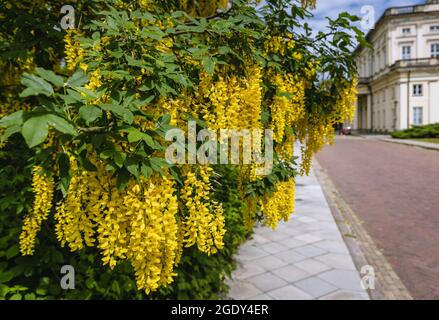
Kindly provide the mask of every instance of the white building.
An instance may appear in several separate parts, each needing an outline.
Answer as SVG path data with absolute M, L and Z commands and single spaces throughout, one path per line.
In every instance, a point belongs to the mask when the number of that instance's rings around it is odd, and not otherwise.
M 414 124 L 420 124 L 439 123 L 439 0 L 430 0 L 422 5 L 388 8 L 376 24 L 375 28 L 368 33 L 367 38 L 371 43 L 374 50 L 370 48 L 358 48 L 359 55 L 357 61 L 359 76 L 358 97 L 357 108 L 353 128 L 358 130 L 382 132 L 406 129 Z

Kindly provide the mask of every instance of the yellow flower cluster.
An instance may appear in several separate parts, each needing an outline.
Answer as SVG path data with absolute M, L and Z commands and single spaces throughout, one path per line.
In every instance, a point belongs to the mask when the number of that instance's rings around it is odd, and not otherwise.
M 200 102 L 200 108 L 197 112 L 213 130 L 224 129 L 261 129 L 261 123 L 262 83 L 262 72 L 260 67 L 253 66 L 248 68 L 248 76 L 242 79 L 232 76 L 227 78 L 221 77 L 216 81 L 213 82 L 210 77 L 202 74 L 201 77 L 202 80 L 199 87 L 197 95 Z
M 0 72 L 2 75 L 0 78 L 0 85 L 2 89 L 13 86 L 16 86 L 20 84 L 20 79 L 21 75 L 25 72 L 31 72 L 35 67 L 34 58 L 31 56 L 24 58 L 17 58 L 14 62 L 16 63 L 11 63 L 6 61 L 0 60 Z
M 294 210 L 295 196 L 295 182 L 293 178 L 282 182 L 278 182 L 276 186 L 276 190 L 273 194 L 265 196 L 260 202 L 261 211 L 263 212 L 265 220 L 265 224 L 270 227 L 274 229 L 278 226 L 278 223 L 282 220 L 287 221 Z
M 344 88 L 340 94 L 340 96 L 332 114 L 332 120 L 336 123 L 343 122 L 347 119 L 351 121 L 353 120 L 355 110 L 357 95 L 357 89 L 358 81 L 355 77 L 350 84 L 346 82 Z
M 32 255 L 34 252 L 36 237 L 37 234 L 41 228 L 42 222 L 46 220 L 52 207 L 52 200 L 54 189 L 54 183 L 52 178 L 42 172 L 43 169 L 39 166 L 35 166 L 33 169 L 33 177 L 32 186 L 35 197 L 32 210 L 29 214 L 25 216 L 23 223 L 22 231 L 20 235 L 20 251 L 22 255 Z
M 271 127 L 274 134 L 274 140 L 279 143 L 282 143 L 284 139 L 286 131 L 290 128 L 305 115 L 305 82 L 290 74 L 283 75 L 279 74 L 275 74 L 273 82 L 277 88 L 277 92 L 270 107 L 271 108 L 272 120 Z
M 66 198 L 59 204 L 55 216 L 57 237 L 63 247 L 67 243 L 72 251 L 80 250 L 85 246 L 94 246 L 97 239 L 97 246 L 103 255 L 102 262 L 114 269 L 118 260 L 129 260 L 135 271 L 137 286 L 148 293 L 157 290 L 160 286 L 170 284 L 175 274 L 173 270 L 180 258 L 181 248 L 179 241 L 182 232 L 179 228 L 177 219 L 178 203 L 173 180 L 163 177 L 153 177 L 148 180 L 143 180 L 139 183 L 131 182 L 127 191 L 121 192 L 116 188 L 115 178 L 105 171 L 105 164 L 95 159 L 98 169 L 95 173 L 79 169 L 75 159 L 71 157 L 71 165 L 74 175 L 71 180 Z
M 138 5 L 144 10 L 150 10 L 151 8 L 151 1 L 149 0 L 137 0 Z
M 209 175 L 214 171 L 210 167 L 204 166 L 199 168 L 198 172 L 187 171 L 183 189 L 181 192 L 181 197 L 184 206 L 187 211 L 187 215 L 184 222 L 185 230 L 185 237 L 184 241 L 187 248 L 196 244 L 199 250 L 210 255 L 215 253 L 224 246 L 223 239 L 225 232 L 225 221 L 223 209 L 221 204 L 211 199 L 211 187 Z
M 300 128 L 301 128 L 300 133 L 302 145 L 301 150 L 301 174 L 309 174 L 314 153 L 318 151 L 326 144 L 331 142 L 334 136 L 333 122 L 328 122 L 326 117 L 319 113 L 313 113 L 310 115 L 308 115 L 308 119 L 304 121 Z
M 102 85 L 100 72 L 99 72 L 98 68 L 91 73 L 89 81 L 85 86 L 85 88 L 90 90 L 94 90 L 98 88 Z
M 285 38 L 284 38 L 280 36 L 270 36 L 265 43 L 265 53 L 276 53 L 282 55 L 282 56 L 286 54 L 286 50 L 290 47 L 291 49 L 295 47 L 295 41 L 289 38 L 287 42 Z
M 351 82 L 345 81 L 345 82 L 335 105 L 329 114 L 325 114 L 314 112 L 309 113 L 306 118 L 300 121 L 298 133 L 300 141 L 304 142 L 301 152 L 302 154 L 301 172 L 308 174 L 310 170 L 313 154 L 320 150 L 325 144 L 333 142 L 334 136 L 334 125 L 345 122 L 347 120 L 352 121 L 355 109 L 357 89 L 357 79 L 354 78 Z
M 96 173 L 79 169 L 75 159 L 73 157 L 70 159 L 71 169 L 74 174 L 70 182 L 66 199 L 62 202 L 58 204 L 55 216 L 57 222 L 55 229 L 58 239 L 63 247 L 66 243 L 70 247 L 71 251 L 77 251 L 83 249 L 84 245 L 93 246 L 95 242 L 94 235 L 94 229 L 95 225 L 93 221 L 93 217 L 90 213 L 97 215 L 99 211 L 91 210 L 99 201 L 100 185 L 96 178 Z
M 195 16 L 199 16 L 206 17 L 214 15 L 218 9 L 224 9 L 228 7 L 229 0 L 198 0 L 197 2 L 189 0 L 179 0 L 180 7 L 190 15 Z
M 287 51 L 295 48 L 296 44 L 292 34 L 288 33 L 287 37 L 277 36 L 269 36 L 264 44 L 264 50 L 265 48 L 264 54 L 271 53 L 279 54 L 282 56 L 286 55 Z M 302 55 L 297 52 L 293 52 L 292 57 L 296 60 L 302 60 Z
M 74 71 L 76 67 L 82 60 L 85 53 L 84 49 L 81 48 L 79 42 L 75 37 L 80 34 L 77 29 L 68 29 L 65 36 L 64 40 L 65 44 L 65 58 L 67 66 L 67 70 Z
M 127 209 L 126 215 L 129 217 L 130 229 L 130 237 L 128 241 L 127 256 L 135 270 L 138 289 L 143 289 L 148 293 L 156 290 L 159 286 L 170 284 L 175 276 L 173 270 L 179 250 L 178 239 L 178 227 L 176 219 L 176 215 L 178 210 L 178 202 L 174 190 L 173 181 L 165 178 L 163 180 L 151 181 L 142 186 L 137 184 L 130 190 L 124 198 L 124 204 Z

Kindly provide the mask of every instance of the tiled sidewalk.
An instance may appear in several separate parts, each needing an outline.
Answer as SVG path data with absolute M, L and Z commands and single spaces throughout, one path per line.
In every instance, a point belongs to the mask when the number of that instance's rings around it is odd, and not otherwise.
M 318 299 L 369 299 L 368 294 L 361 287 L 359 275 L 355 267 L 350 254 L 340 234 L 317 179 L 312 171 L 310 176 L 297 178 L 296 210 L 289 222 L 280 224 L 276 231 L 263 227 L 256 228 L 252 239 L 241 247 L 237 256 L 238 267 L 229 281 L 230 289 L 229 298 L 239 300 L 246 300 L 267 299 L 271 300 Z

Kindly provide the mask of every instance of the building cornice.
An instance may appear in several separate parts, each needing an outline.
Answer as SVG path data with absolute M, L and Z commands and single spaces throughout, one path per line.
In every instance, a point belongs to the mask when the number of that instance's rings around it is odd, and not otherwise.
M 405 6 L 401 6 L 393 7 L 386 9 L 384 13 L 380 17 L 376 23 L 373 30 L 372 28 L 367 34 L 366 38 L 370 43 L 371 40 L 376 33 L 380 31 L 380 27 L 385 24 L 385 23 L 395 19 L 410 16 L 415 16 L 430 15 L 435 14 L 439 17 L 439 10 L 424 10 L 433 4 L 421 4 L 419 5 Z M 354 52 L 355 53 L 359 53 L 359 51 L 365 48 L 358 45 Z
M 399 60 L 393 64 L 387 67 L 382 71 L 380 73 L 370 77 L 359 77 L 359 85 L 366 85 L 364 86 L 375 84 L 395 75 L 396 74 L 402 72 L 426 71 L 430 73 L 434 72 L 439 74 L 439 58 L 419 58 L 421 59 Z

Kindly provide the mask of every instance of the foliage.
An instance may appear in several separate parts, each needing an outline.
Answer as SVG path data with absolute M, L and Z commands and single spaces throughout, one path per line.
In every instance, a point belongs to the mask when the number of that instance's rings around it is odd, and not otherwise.
M 59 6 L 70 2 L 6 1 L 0 12 L 0 69 L 2 73 L 0 97 L 2 138 L 2 180 L 1 254 L 7 258 L 0 266 L 2 297 L 17 298 L 148 298 L 214 298 L 225 290 L 224 276 L 234 268 L 231 256 L 257 219 L 274 228 L 280 220 L 289 218 L 294 206 L 294 177 L 298 171 L 309 172 L 312 154 L 333 138 L 333 124 L 352 116 L 356 87 L 352 32 L 362 44 L 364 35 L 350 23 L 359 19 L 346 13 L 329 22 L 329 32 L 314 35 L 304 20 L 312 15 L 307 9 L 314 1 L 270 0 L 257 10 L 255 1 L 216 1 L 150 0 L 72 1 L 79 16 L 75 29 L 57 31 Z M 170 164 L 163 159 L 169 142 L 164 138 L 170 129 L 179 128 L 187 133 L 187 120 L 195 120 L 199 129 L 273 130 L 274 160 L 271 173 L 260 177 L 257 164 L 219 165 Z M 57 287 L 59 263 L 67 261 L 76 267 L 79 291 L 62 293 Z M 298 167 L 293 156 L 293 143 L 301 141 L 302 165 Z M 258 141 L 255 153 L 263 153 L 269 145 Z
M 408 129 L 401 131 L 396 131 L 391 133 L 391 134 L 393 138 L 402 139 L 410 139 L 433 138 L 439 138 L 439 123 L 435 123 L 437 124 L 431 124 L 420 126 L 422 125 L 415 125 Z
M 9 144 L 0 153 L 0 192 L 2 196 L 0 202 L 0 223 L 2 227 L 0 231 L 0 299 L 146 299 L 216 299 L 227 289 L 223 280 L 234 268 L 232 256 L 248 232 L 243 226 L 241 210 L 243 205 L 240 201 L 232 183 L 223 187 L 217 197 L 226 203 L 225 208 L 226 226 L 229 231 L 225 236 L 225 248 L 216 255 L 209 257 L 189 247 L 176 271 L 178 275 L 173 286 L 161 289 L 150 297 L 137 290 L 135 281 L 132 276 L 132 267 L 127 263 L 120 264 L 113 270 L 102 268 L 99 254 L 92 248 L 87 248 L 80 252 L 72 254 L 69 250 L 60 248 L 53 233 L 54 221 L 50 218 L 41 230 L 34 256 L 19 256 L 18 238 L 21 231 L 21 221 L 15 217 L 32 206 L 32 190 L 30 186 L 31 169 L 26 163 L 31 154 L 23 142 L 18 140 L 16 144 Z M 60 267 L 67 264 L 75 266 L 76 280 L 77 284 L 75 290 L 60 290 Z M 15 153 L 8 148 L 13 145 L 20 148 Z M 236 177 L 232 176 L 221 183 L 233 182 Z

